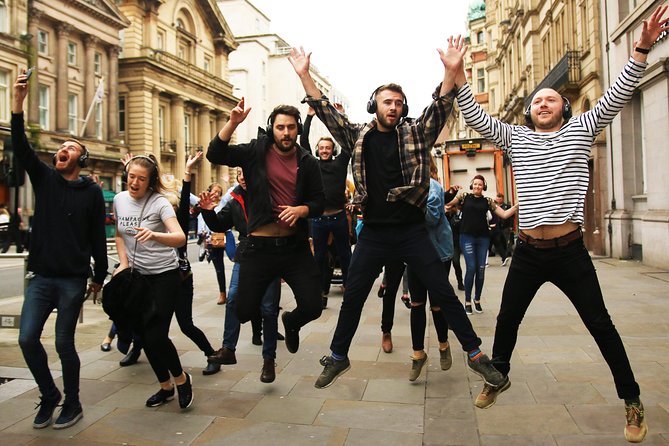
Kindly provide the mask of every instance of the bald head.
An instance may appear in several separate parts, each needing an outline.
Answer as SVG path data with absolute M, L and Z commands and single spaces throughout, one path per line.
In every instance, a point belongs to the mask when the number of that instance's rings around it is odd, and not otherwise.
M 561 95 L 555 90 L 551 88 L 544 88 L 535 93 L 530 104 L 530 118 L 537 132 L 553 132 L 559 130 L 563 123 L 563 109 L 565 101 Z

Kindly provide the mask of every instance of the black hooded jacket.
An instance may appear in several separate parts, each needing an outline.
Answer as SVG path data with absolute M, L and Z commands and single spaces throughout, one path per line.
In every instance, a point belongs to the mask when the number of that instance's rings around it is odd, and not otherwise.
M 108 267 L 105 228 L 105 208 L 101 188 L 89 178 L 81 178 L 71 181 L 66 180 L 52 167 L 40 160 L 30 145 L 25 134 L 23 113 L 12 114 L 11 127 L 13 151 L 23 164 L 30 178 L 35 196 L 35 205 L 28 262 L 28 269 L 34 273 L 48 277 L 88 277 L 91 255 L 95 262 L 93 282 L 100 284 L 104 282 Z
M 248 233 L 252 233 L 257 228 L 276 221 L 272 211 L 272 204 L 267 176 L 266 155 L 273 142 L 263 129 L 259 129 L 258 137 L 245 144 L 232 145 L 222 140 L 217 134 L 208 146 L 207 158 L 211 163 L 233 167 L 242 166 L 247 187 L 247 194 L 246 205 L 248 217 Z M 296 205 L 306 205 L 309 210 L 307 218 L 313 218 L 321 215 L 324 208 L 324 198 L 323 187 L 320 170 L 314 157 L 303 148 L 297 145 L 297 166 Z M 297 225 L 301 236 L 306 239 L 308 236 L 307 219 L 299 218 Z

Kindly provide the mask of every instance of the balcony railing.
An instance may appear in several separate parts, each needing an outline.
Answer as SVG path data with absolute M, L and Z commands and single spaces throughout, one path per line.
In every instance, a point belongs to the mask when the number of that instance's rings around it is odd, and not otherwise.
M 527 107 L 530 103 L 536 92 L 543 88 L 551 88 L 558 91 L 561 87 L 572 86 L 578 83 L 581 79 L 580 51 L 568 51 L 557 64 L 524 100 L 524 106 Z
M 232 84 L 219 77 L 180 58 L 172 54 L 162 50 L 147 48 L 143 48 L 142 55 L 153 61 L 155 64 L 181 75 L 190 82 L 194 82 L 200 85 L 205 86 L 220 92 L 232 95 Z

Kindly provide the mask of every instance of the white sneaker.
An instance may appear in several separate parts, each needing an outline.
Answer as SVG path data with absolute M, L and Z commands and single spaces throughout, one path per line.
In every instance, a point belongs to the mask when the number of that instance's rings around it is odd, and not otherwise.
M 503 267 L 507 266 L 509 259 L 509 257 L 505 258 L 501 264 L 502 268 Z

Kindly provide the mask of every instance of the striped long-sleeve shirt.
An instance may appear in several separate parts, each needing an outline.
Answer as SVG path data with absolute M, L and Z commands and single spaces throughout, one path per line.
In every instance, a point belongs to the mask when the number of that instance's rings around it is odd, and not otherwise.
M 459 89 L 457 99 L 467 125 L 502 148 L 509 156 L 512 162 L 519 204 L 519 229 L 530 229 L 543 225 L 557 225 L 568 221 L 580 224 L 584 223 L 584 205 L 589 179 L 588 162 L 592 144 L 596 136 L 608 125 L 631 98 L 636 87 L 642 78 L 647 64 L 630 59 L 621 73 L 594 108 L 578 116 L 573 117 L 556 132 L 541 133 L 524 126 L 506 124 L 488 115 L 476 102 L 468 84 Z

